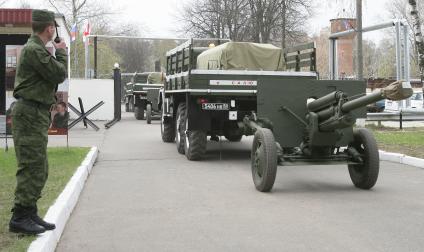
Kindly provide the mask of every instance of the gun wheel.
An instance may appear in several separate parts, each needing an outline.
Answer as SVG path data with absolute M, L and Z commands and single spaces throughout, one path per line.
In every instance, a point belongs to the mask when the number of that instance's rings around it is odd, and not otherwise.
M 349 164 L 348 168 L 351 179 L 354 185 L 358 188 L 367 190 L 372 188 L 376 183 L 378 178 L 379 170 L 379 156 L 378 147 L 375 138 L 369 130 L 361 128 L 362 129 L 355 129 L 353 133 L 354 140 L 349 146 L 353 147 L 361 154 L 363 161 L 361 164 Z
M 253 144 L 251 152 L 251 163 L 252 175 L 255 186 L 258 191 L 265 192 L 269 192 L 272 188 L 274 184 L 276 176 L 277 168 L 277 153 L 275 139 L 271 130 L 264 128 L 262 128 L 257 130 L 254 137 Z
M 151 104 L 147 104 L 146 109 L 146 120 L 147 124 L 151 124 L 152 110 Z

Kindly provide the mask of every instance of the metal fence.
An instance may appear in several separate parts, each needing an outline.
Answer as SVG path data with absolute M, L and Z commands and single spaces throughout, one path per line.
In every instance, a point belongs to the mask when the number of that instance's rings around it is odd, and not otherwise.
M 403 122 L 418 121 L 424 121 L 424 109 L 403 109 L 405 110 L 395 111 L 390 111 L 378 113 L 367 113 L 367 116 L 366 121 L 377 121 L 381 126 L 381 122 L 386 121 L 392 121 L 399 122 L 399 128 L 403 130 Z

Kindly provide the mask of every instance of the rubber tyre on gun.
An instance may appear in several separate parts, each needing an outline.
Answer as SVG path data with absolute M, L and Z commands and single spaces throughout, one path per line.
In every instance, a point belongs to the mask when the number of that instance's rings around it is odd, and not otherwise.
M 152 107 L 151 104 L 147 104 L 146 109 L 146 120 L 147 124 L 151 124 L 152 111 Z
M 274 184 L 276 176 L 277 170 L 277 150 L 276 146 L 275 139 L 271 130 L 265 128 L 261 128 L 256 131 L 253 142 L 251 153 L 251 165 L 253 181 L 257 190 L 261 192 L 269 192 L 272 188 Z
M 372 133 L 367 129 L 361 128 L 359 129 L 354 129 L 353 136 L 354 140 L 349 146 L 354 148 L 360 153 L 363 160 L 363 164 L 349 164 L 348 167 L 350 177 L 354 185 L 358 188 L 366 190 L 371 189 L 376 183 L 378 178 L 379 170 L 379 163 L 380 165 L 378 146 L 376 141 Z
M 137 105 L 139 106 L 135 106 L 134 111 L 134 115 L 137 120 L 144 120 L 144 112 L 145 108 L 144 105 Z
M 185 154 L 185 141 L 186 135 L 185 137 L 186 125 L 186 106 L 185 102 L 181 102 L 178 106 L 175 123 L 175 130 L 176 140 L 175 140 L 177 148 L 178 153 L 183 154 Z
M 163 103 L 162 107 L 161 120 L 161 135 L 163 142 L 165 142 L 170 143 L 175 141 L 175 126 L 173 121 L 172 120 L 168 120 L 168 122 L 165 122 L 165 107 Z
M 190 131 L 186 131 L 185 138 L 185 154 L 188 160 L 195 161 L 199 160 L 202 158 L 206 151 L 207 141 L 207 136 L 206 132 L 199 130 L 192 130 Z M 188 118 L 186 115 L 186 124 L 185 129 L 189 128 L 188 127 Z

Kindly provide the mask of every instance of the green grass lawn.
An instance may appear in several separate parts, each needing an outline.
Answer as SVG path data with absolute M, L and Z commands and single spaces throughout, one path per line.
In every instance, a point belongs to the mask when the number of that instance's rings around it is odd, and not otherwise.
M 407 155 L 420 158 L 424 158 L 424 128 L 409 128 L 402 130 L 392 128 L 378 127 L 372 126 L 368 128 L 370 128 L 373 132 L 377 140 L 379 147 L 379 149 L 391 152 L 401 153 Z
M 21 236 L 8 232 L 8 225 L 11 215 L 10 209 L 12 208 L 14 196 L 14 190 L 16 183 L 15 175 L 16 169 L 16 160 L 13 147 L 7 153 L 0 149 L 0 251 L 26 251 L 29 245 L 35 238 L 34 236 Z M 90 148 L 48 148 L 49 168 L 49 177 L 46 186 L 43 191 L 42 197 L 38 203 L 40 216 L 44 216 L 50 205 L 52 205 L 67 183 L 88 152 Z

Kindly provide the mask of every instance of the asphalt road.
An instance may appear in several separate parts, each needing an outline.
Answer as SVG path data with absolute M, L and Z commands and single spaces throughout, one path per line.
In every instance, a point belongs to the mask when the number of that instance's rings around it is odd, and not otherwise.
M 154 121 L 151 126 L 142 121 L 137 121 L 128 116 L 122 121 L 106 132 L 97 162 L 61 239 L 56 251 L 259 251 L 424 251 L 424 169 L 382 161 L 379 181 L 372 191 L 364 191 L 354 188 L 350 180 L 346 166 L 321 166 L 279 167 L 275 185 L 272 193 L 261 193 L 255 190 L 251 176 L 249 159 L 251 138 L 235 144 L 224 141 L 220 144 L 209 141 L 207 157 L 202 161 L 191 162 L 177 152 L 174 144 L 161 142 L 159 121 Z

